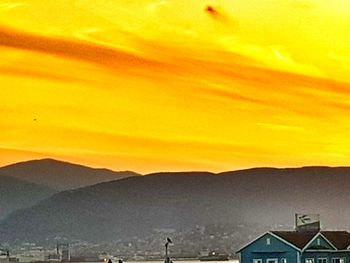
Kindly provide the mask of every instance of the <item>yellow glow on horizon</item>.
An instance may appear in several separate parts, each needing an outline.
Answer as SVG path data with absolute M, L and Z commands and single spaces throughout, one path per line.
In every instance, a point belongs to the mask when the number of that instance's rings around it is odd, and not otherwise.
M 258 166 L 347 165 L 350 155 L 349 127 L 350 93 L 350 3 L 344 0 L 328 1 L 305 0 L 233 1 L 180 1 L 158 0 L 125 1 L 105 0 L 65 0 L 44 2 L 37 0 L 0 1 L 0 129 L 0 156 L 3 164 L 29 159 L 50 157 L 95 166 L 108 167 L 117 170 L 133 170 L 143 173 L 164 170 L 202 170 L 219 171 Z M 215 14 L 205 11 L 208 5 L 215 9 Z

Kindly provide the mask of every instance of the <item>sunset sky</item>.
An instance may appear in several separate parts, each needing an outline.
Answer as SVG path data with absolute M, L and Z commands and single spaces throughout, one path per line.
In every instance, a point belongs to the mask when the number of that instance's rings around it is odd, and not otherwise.
M 311 165 L 350 165 L 350 0 L 214 0 L 210 1 L 198 0 L 61 0 L 53 1 L 31 0 L 0 0 L 0 165 L 26 160 L 49 157 L 99 167 L 105 167 L 117 170 L 132 170 L 143 173 L 158 171 L 198 170 L 221 171 L 260 166 L 289 167 Z

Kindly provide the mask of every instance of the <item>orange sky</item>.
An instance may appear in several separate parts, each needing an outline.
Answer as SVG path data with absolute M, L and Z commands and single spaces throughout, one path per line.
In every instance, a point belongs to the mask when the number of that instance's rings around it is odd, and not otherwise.
M 191 1 L 179 0 L 134 0 L 128 1 L 106 0 L 63 0 L 53 1 L 31 0 L 0 0 L 0 165 L 36 158 L 50 157 L 93 166 L 107 167 L 116 170 L 132 170 L 143 173 L 156 171 L 199 170 L 220 171 L 259 166 L 349 165 L 350 151 L 350 1 L 346 0 L 234 0 Z

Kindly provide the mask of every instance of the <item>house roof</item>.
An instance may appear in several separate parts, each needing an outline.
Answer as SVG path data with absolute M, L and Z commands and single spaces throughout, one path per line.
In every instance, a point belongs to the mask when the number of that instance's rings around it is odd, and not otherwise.
M 311 243 L 314 238 L 318 235 L 322 236 L 334 249 L 339 250 L 346 250 L 350 249 L 350 233 L 346 231 L 288 231 L 270 231 L 252 241 L 244 246 L 236 252 L 238 253 L 257 240 L 269 233 L 280 239 L 291 246 L 301 251 L 301 250 L 305 249 L 308 244 Z
M 350 244 L 350 233 L 346 231 L 321 231 L 322 235 L 324 236 L 339 250 L 347 249 Z
M 338 250 L 347 249 L 350 244 L 350 233 L 346 231 L 322 231 L 318 232 L 298 231 L 272 231 L 272 233 L 278 236 L 288 242 L 301 249 L 303 249 L 319 232 Z
M 271 231 L 271 232 L 284 240 L 300 249 L 303 249 L 306 244 L 319 232 L 295 231 Z

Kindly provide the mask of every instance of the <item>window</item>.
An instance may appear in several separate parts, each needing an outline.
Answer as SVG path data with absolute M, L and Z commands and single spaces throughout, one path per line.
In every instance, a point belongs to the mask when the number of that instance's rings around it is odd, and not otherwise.
M 332 263 L 345 263 L 345 258 L 332 258 Z
M 327 263 L 327 258 L 318 258 L 318 259 L 317 263 Z
M 314 263 L 314 259 L 312 258 L 306 258 L 305 261 L 305 263 Z
M 317 245 L 320 246 L 321 245 L 321 241 L 319 237 L 317 240 Z
M 271 244 L 271 242 L 270 238 L 267 238 L 266 240 L 266 244 L 269 245 Z
M 262 263 L 262 259 L 253 259 L 253 263 Z
M 281 261 L 281 263 L 287 263 L 287 259 L 286 258 L 282 258 Z

